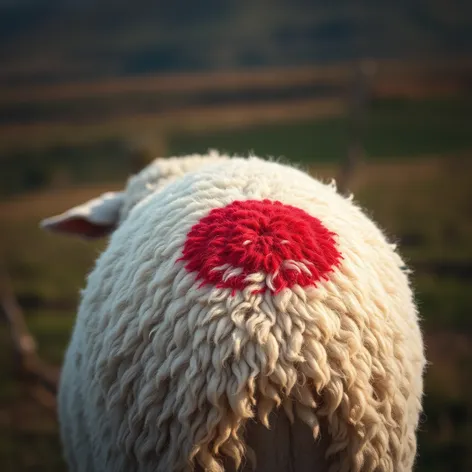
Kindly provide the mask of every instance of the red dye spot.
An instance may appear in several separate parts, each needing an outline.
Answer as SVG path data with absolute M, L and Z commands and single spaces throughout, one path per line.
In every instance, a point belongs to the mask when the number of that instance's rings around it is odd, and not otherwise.
M 245 279 L 252 274 L 262 273 L 267 275 L 263 287 L 256 292 L 263 292 L 267 289 L 274 293 L 297 284 L 303 287 L 316 284 L 339 264 L 341 257 L 334 239 L 335 234 L 331 232 L 317 219 L 300 209 L 277 201 L 260 200 L 234 201 L 223 208 L 213 209 L 209 214 L 194 225 L 188 234 L 181 259 L 186 262 L 185 268 L 190 272 L 195 272 L 202 285 L 211 284 L 220 288 L 231 288 L 239 291 L 252 283 Z

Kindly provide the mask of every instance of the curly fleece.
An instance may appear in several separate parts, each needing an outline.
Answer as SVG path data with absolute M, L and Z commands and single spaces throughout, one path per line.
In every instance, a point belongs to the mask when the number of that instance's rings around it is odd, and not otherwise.
M 122 221 L 87 280 L 63 371 L 59 401 L 62 437 L 71 471 L 135 471 L 180 472 L 198 467 L 209 472 L 222 472 L 228 458 L 237 468 L 250 453 L 250 444 L 245 444 L 244 427 L 252 417 L 269 428 L 269 414 L 281 408 L 292 422 L 297 417 L 310 428 L 315 439 L 322 433 L 330 438 L 325 457 L 331 471 L 411 472 L 416 454 L 416 432 L 420 414 L 425 360 L 417 313 L 402 259 L 371 220 L 352 201 L 337 194 L 335 189 L 294 168 L 254 158 L 219 159 L 215 158 L 161 186 L 140 184 L 141 194 L 125 207 Z M 238 205 L 245 217 L 236 216 Z

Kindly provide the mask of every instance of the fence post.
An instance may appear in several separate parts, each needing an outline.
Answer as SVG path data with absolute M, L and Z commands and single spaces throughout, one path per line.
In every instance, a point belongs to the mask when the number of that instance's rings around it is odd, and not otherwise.
M 43 362 L 38 355 L 36 342 L 28 329 L 23 312 L 16 298 L 8 272 L 4 263 L 0 260 L 0 307 L 3 311 L 10 328 L 11 335 L 14 352 L 14 358 L 16 362 L 19 376 L 32 381 L 41 386 L 45 391 L 55 396 L 57 392 L 59 377 L 59 370 Z
M 350 108 L 349 113 L 348 147 L 346 156 L 341 166 L 337 179 L 337 188 L 340 193 L 346 194 L 352 184 L 356 170 L 363 161 L 365 153 L 363 143 L 365 127 L 365 121 L 371 93 L 372 83 L 376 70 L 376 66 L 375 62 L 368 60 L 363 60 L 355 64 L 355 66 L 349 99 L 349 104 Z

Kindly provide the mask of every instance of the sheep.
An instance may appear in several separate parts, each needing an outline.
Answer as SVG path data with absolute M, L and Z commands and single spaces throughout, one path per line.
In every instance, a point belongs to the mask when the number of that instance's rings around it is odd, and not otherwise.
M 231 157 L 215 153 L 157 160 L 131 179 L 123 192 L 110 193 L 43 222 L 45 229 L 88 237 L 112 236 L 88 277 L 63 367 L 58 402 L 62 443 L 70 471 L 88 472 L 255 471 L 269 472 L 296 471 L 411 472 L 416 456 L 416 437 L 422 406 L 425 355 L 418 313 L 403 260 L 376 225 L 353 200 L 338 194 L 334 185 L 322 182 L 291 166 L 254 157 Z

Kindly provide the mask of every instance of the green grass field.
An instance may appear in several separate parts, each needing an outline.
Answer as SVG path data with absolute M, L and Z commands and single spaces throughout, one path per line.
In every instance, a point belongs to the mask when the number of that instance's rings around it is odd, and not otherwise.
M 374 100 L 366 114 L 363 141 L 367 158 L 374 159 L 410 158 L 424 155 L 454 152 L 472 148 L 472 96 L 464 95 L 437 99 L 380 99 Z M 245 119 L 250 121 L 251 116 L 242 117 L 243 124 L 234 129 L 213 131 L 210 124 L 206 131 L 193 132 L 185 131 L 170 131 L 162 137 L 165 155 L 178 155 L 197 152 L 206 152 L 210 147 L 232 153 L 247 154 L 250 150 L 261 156 L 284 157 L 292 161 L 306 164 L 321 163 L 339 163 L 345 156 L 349 141 L 350 123 L 348 117 L 344 116 L 321 119 L 308 118 L 264 125 L 244 124 Z M 124 179 L 129 172 L 129 143 L 121 130 L 114 130 L 115 135 L 99 136 L 89 142 L 50 145 L 30 148 L 29 140 L 23 140 L 25 148 L 20 146 L 11 151 L 2 150 L 2 140 L 8 140 L 8 133 L 2 134 L 0 126 L 0 160 L 6 170 L 0 174 L 0 195 L 11 195 L 21 191 L 34 189 L 54 183 L 58 173 L 67 173 L 70 183 L 87 183 L 113 179 Z M 146 132 L 149 140 L 164 130 L 160 128 Z M 205 123 L 206 118 L 202 115 L 201 122 Z M 132 114 L 128 121 L 134 122 Z M 46 128 L 44 132 L 46 138 L 48 133 Z
M 365 139 L 367 158 L 353 184 L 354 197 L 380 225 L 391 240 L 399 242 L 401 252 L 414 271 L 413 284 L 425 330 L 428 359 L 431 363 L 426 378 L 425 415 L 419 435 L 419 472 L 472 471 L 472 295 L 470 289 L 472 274 L 472 187 L 469 180 L 472 172 L 472 113 L 471 100 L 449 99 L 417 102 L 395 101 L 376 103 L 368 119 Z M 0 202 L 0 243 L 19 299 L 25 306 L 29 326 L 37 338 L 42 356 L 53 364 L 60 364 L 74 319 L 74 309 L 87 272 L 105 242 L 91 244 L 41 232 L 36 224 L 41 219 L 106 189 L 104 185 L 42 192 Z M 346 120 L 333 119 L 317 122 L 291 123 L 216 133 L 175 135 L 169 140 L 169 154 L 203 151 L 211 147 L 242 153 L 252 148 L 256 154 L 291 157 L 309 168 L 314 175 L 333 176 L 345 151 L 348 128 Z M 64 471 L 54 418 L 30 399 L 24 386 L 15 379 L 7 327 L 0 323 L 0 470 L 9 472 L 36 471 Z M 443 155 L 439 157 L 427 157 L 431 154 Z
M 462 96 L 442 99 L 425 99 L 412 101 L 404 99 L 374 100 L 366 114 L 363 141 L 367 157 L 373 159 L 409 158 L 424 155 L 458 151 L 472 148 L 472 97 Z M 339 117 L 330 119 L 305 121 L 254 127 L 225 132 L 213 132 L 192 134 L 175 134 L 169 138 L 169 154 L 185 154 L 193 152 L 204 152 L 210 147 L 234 153 L 245 154 L 252 149 L 256 155 L 279 157 L 283 156 L 293 161 L 306 163 L 339 162 L 345 155 L 349 138 L 349 117 Z

